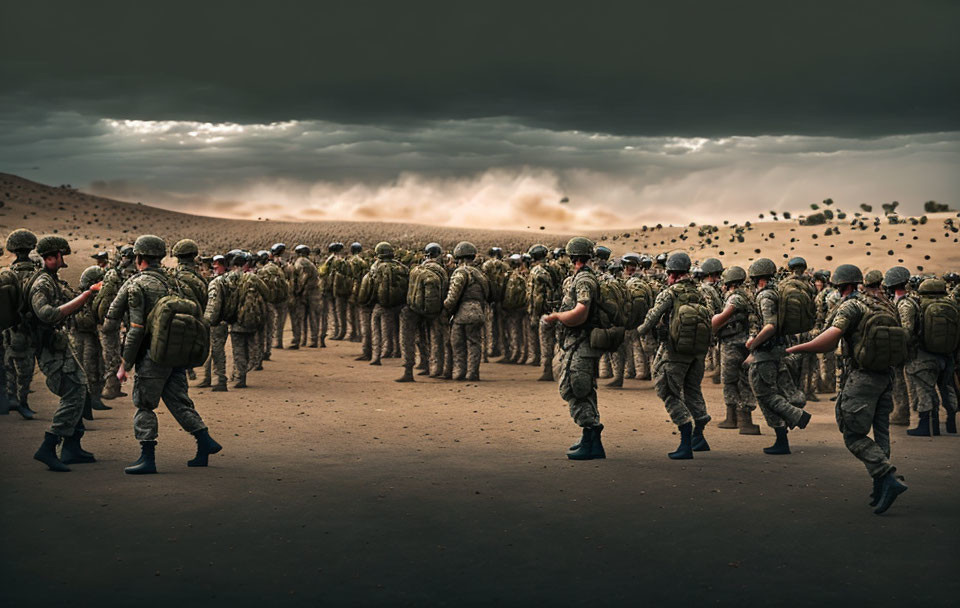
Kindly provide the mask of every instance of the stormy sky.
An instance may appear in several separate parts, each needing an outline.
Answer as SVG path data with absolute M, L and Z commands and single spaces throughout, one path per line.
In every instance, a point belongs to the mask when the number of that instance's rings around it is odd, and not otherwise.
M 848 2 L 674 2 L 335 2 L 41 2 L 0 4 L 0 170 L 53 184 L 68 183 L 120 198 L 205 213 L 316 219 L 398 219 L 449 224 L 591 226 L 737 219 L 772 209 L 800 210 L 828 196 L 847 206 L 898 200 L 907 212 L 918 212 L 925 200 L 960 204 L 960 3 L 949 0 Z

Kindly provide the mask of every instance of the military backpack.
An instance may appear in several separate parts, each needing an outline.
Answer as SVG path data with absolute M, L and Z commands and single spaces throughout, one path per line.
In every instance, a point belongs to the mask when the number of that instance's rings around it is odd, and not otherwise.
M 777 287 L 779 299 L 778 314 L 778 334 L 782 336 L 788 336 L 807 332 L 813 329 L 816 323 L 817 314 L 815 299 L 815 288 L 807 282 L 795 276 L 791 276 L 780 282 Z
M 489 286 L 489 302 L 500 302 L 503 300 L 507 277 L 505 265 L 501 260 L 493 259 L 485 263 L 482 269 Z
M 650 283 L 640 277 L 631 277 L 626 283 L 627 297 L 629 301 L 629 313 L 626 324 L 626 328 L 630 330 L 636 329 L 644 320 L 655 300 L 654 291 Z
M 502 309 L 508 311 L 523 309 L 527 303 L 527 294 L 525 278 L 518 272 L 512 272 L 507 277 L 502 304 Z
M 920 321 L 919 325 L 921 344 L 924 350 L 932 354 L 945 355 L 950 355 L 956 352 L 960 341 L 960 307 L 947 295 L 921 295 L 919 299 Z
M 625 309 L 627 297 L 626 289 L 620 281 L 612 277 L 601 280 L 592 274 L 586 273 L 597 285 L 597 301 L 591 304 L 591 326 L 589 340 L 592 348 L 606 352 L 616 352 L 623 343 L 626 320 Z M 579 280 L 575 276 L 574 281 Z
M 444 278 L 438 273 L 445 271 L 431 268 L 432 265 L 417 265 L 410 271 L 408 292 L 406 298 L 406 302 L 410 309 L 422 316 L 429 318 L 437 318 L 443 310 L 443 286 Z
M 386 308 L 392 308 L 405 303 L 408 289 L 409 277 L 409 269 L 398 262 L 390 260 L 379 265 L 377 269 L 378 279 L 376 286 L 376 302 Z
M 225 309 L 225 319 L 229 323 L 247 331 L 258 331 L 266 321 L 266 303 L 269 297 L 269 291 L 263 281 L 253 273 L 246 272 L 241 274 L 236 284 L 229 295 Z
M 892 367 L 903 365 L 907 359 L 909 332 L 901 326 L 899 315 L 893 305 L 869 296 L 859 298 L 866 306 L 868 310 L 863 314 L 857 327 L 852 344 L 852 356 L 861 369 L 874 372 L 886 372 Z
M 145 271 L 145 273 L 159 280 L 166 289 L 167 294 L 159 299 L 147 317 L 146 324 L 149 341 L 149 350 L 150 358 L 159 365 L 166 367 L 181 368 L 197 367 L 203 364 L 209 352 L 209 327 L 203 317 L 203 312 L 198 303 L 186 294 L 186 287 L 175 278 L 158 271 Z
M 94 297 L 94 308 L 96 312 L 98 323 L 104 323 L 108 311 L 113 301 L 116 297 L 123 282 L 119 272 L 115 269 L 110 269 L 105 275 L 101 288 Z
M 0 273 L 0 331 L 13 327 L 19 324 L 21 319 L 20 314 L 20 309 L 22 297 L 22 286 L 20 277 L 11 269 L 5 268 Z
M 669 323 L 669 336 L 674 351 L 680 355 L 697 356 L 703 356 L 708 352 L 712 339 L 711 313 L 698 289 L 688 282 L 681 282 L 668 287 L 669 294 L 672 299 L 672 307 Z
M 290 294 L 289 284 L 283 271 L 276 265 L 270 263 L 260 269 L 258 275 L 267 287 L 269 295 L 268 302 L 272 304 L 279 304 L 287 300 Z

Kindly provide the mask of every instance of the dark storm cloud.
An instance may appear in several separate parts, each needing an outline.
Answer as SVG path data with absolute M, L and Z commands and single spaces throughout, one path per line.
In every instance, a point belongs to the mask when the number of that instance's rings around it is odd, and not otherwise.
M 32 112 L 74 111 L 93 116 L 261 123 L 294 119 L 393 125 L 411 122 L 510 115 L 522 124 L 623 134 L 711 136 L 781 133 L 867 136 L 960 129 L 956 100 L 960 97 L 960 3 L 944 0 L 875 2 L 581 2 L 561 9 L 559 3 L 357 2 L 192 2 L 188 3 L 6 2 L 0 10 L 0 110 Z

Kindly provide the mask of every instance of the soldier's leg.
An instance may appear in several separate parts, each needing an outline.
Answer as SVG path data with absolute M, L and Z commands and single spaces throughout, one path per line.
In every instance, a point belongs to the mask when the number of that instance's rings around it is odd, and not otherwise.
M 466 325 L 455 323 L 451 327 L 450 339 L 453 361 L 453 379 L 458 380 L 464 380 L 467 372 L 466 365 L 467 367 L 467 344 Z
M 417 317 L 417 329 L 416 333 L 417 349 L 419 361 L 415 367 L 421 372 L 417 375 L 428 375 L 430 367 L 430 329 L 431 325 L 429 320 Z
M 692 422 L 693 418 L 684 401 L 683 394 L 684 379 L 690 363 L 669 361 L 660 355 L 654 362 L 653 376 L 655 384 L 655 389 L 673 423 L 679 427 Z
M 714 344 L 710 352 L 712 367 L 712 371 L 711 380 L 713 384 L 720 384 L 722 381 L 722 363 L 721 352 L 719 344 Z
M 413 376 L 412 371 L 415 365 L 415 342 L 417 334 L 419 316 L 411 309 L 407 306 L 404 306 L 401 311 L 400 318 L 400 337 L 403 367 L 405 368 L 404 374 L 400 379 L 406 381 L 413 381 Z
M 501 356 L 503 349 L 503 312 L 500 303 L 495 303 L 490 306 L 493 315 L 492 332 L 493 339 L 491 356 Z
M 199 385 L 199 387 L 209 387 L 212 383 L 212 358 L 213 347 L 212 338 L 213 328 L 211 328 L 211 342 L 207 357 L 204 363 L 203 370 L 203 376 Z
M 429 334 L 430 338 L 430 377 L 439 377 L 443 375 L 444 355 L 443 334 L 444 334 L 442 326 L 444 322 L 439 317 L 429 322 L 430 328 Z
M 803 410 L 790 404 L 781 393 L 778 384 L 780 380 L 779 375 L 779 361 L 762 361 L 751 364 L 748 373 L 750 385 L 768 425 L 772 428 L 795 427 L 800 421 L 803 415 Z
M 194 403 L 188 394 L 188 384 L 183 370 L 173 370 L 163 386 L 161 396 L 165 405 L 184 431 L 193 434 L 207 428 L 202 418 L 196 410 Z
M 610 353 L 604 353 L 600 359 L 600 369 L 599 378 L 604 379 L 613 377 L 613 371 L 612 358 Z
M 275 333 L 274 338 L 274 348 L 283 349 L 283 333 L 288 314 L 288 310 L 289 300 L 287 301 L 281 302 L 276 305 L 276 322 L 274 330 Z
M 938 374 L 937 383 L 940 394 L 940 404 L 943 406 L 947 432 L 953 434 L 957 432 L 956 423 L 956 416 L 958 408 L 958 399 L 954 382 L 954 362 L 952 357 L 947 356 L 945 357 L 940 357 L 943 366 Z
M 359 308 L 355 301 L 354 302 L 352 296 L 348 301 L 348 317 L 350 328 L 347 339 L 353 342 L 359 341 L 361 333 L 359 327 Z
M 70 351 L 55 351 L 44 347 L 38 356 L 38 362 L 41 370 L 46 377 L 46 385 L 53 394 L 59 397 L 58 407 L 53 416 L 49 432 L 60 437 L 72 437 L 80 424 L 87 395 L 87 389 L 81 366 Z
M 400 306 L 391 309 L 390 324 L 391 342 L 392 347 L 390 355 L 392 357 L 400 357 L 399 330 L 399 318 Z
M 98 402 L 104 386 L 105 372 L 102 353 L 100 347 L 99 338 L 96 333 L 83 333 L 81 339 L 85 342 L 84 351 L 84 370 L 90 369 L 87 375 L 89 391 L 94 400 Z
M 277 305 L 272 303 L 267 305 L 267 316 L 265 325 L 261 334 L 261 341 L 263 356 L 263 360 L 270 360 L 272 353 L 273 337 L 276 331 Z
M 172 370 L 158 366 L 147 356 L 137 364 L 132 393 L 132 400 L 136 410 L 133 421 L 135 438 L 139 441 L 156 441 L 158 437 L 158 420 L 155 412 L 163 392 L 164 385 Z
M 262 370 L 262 355 L 263 353 L 261 339 L 261 335 L 259 331 L 256 331 L 248 334 L 248 356 L 249 364 L 248 371 L 257 370 Z
M 838 401 L 838 424 L 843 435 L 844 442 L 849 451 L 864 464 L 869 474 L 875 479 L 883 477 L 893 469 L 889 461 L 888 454 L 880 444 L 867 435 L 875 425 L 875 419 L 885 411 L 888 415 L 893 406 L 890 402 L 889 385 L 876 400 L 865 399 L 856 393 L 866 390 L 868 394 L 876 392 L 875 387 L 865 387 L 866 383 L 874 384 L 877 380 L 875 376 L 861 372 L 852 374 L 847 380 Z
M 226 371 L 226 345 L 228 334 L 228 327 L 224 322 L 211 328 L 211 355 L 213 372 L 216 376 L 218 385 L 225 386 L 227 380 Z
M 454 359 L 452 341 L 452 335 L 453 325 L 444 321 L 441 325 L 442 329 L 442 340 L 444 348 L 443 379 L 452 379 L 453 375 Z
M 635 345 L 637 337 L 636 330 L 629 330 L 625 332 L 625 340 L 624 357 L 625 361 L 624 366 L 624 373 L 626 378 L 632 379 L 636 378 L 637 373 L 634 356 Z
M 901 426 L 908 426 L 910 417 L 910 403 L 907 388 L 907 383 L 904 368 L 904 366 L 897 366 L 893 371 L 892 393 L 893 411 L 890 417 L 890 424 Z
M 13 360 L 16 378 L 16 391 L 15 393 L 16 401 L 23 405 L 27 403 L 36 364 L 32 356 L 14 356 Z
M 523 363 L 540 366 L 541 358 L 541 346 L 539 334 L 539 318 L 530 318 L 528 315 L 525 327 L 525 331 L 527 335 L 528 354 Z
M 371 320 L 372 338 L 371 343 L 372 365 L 380 365 L 382 356 L 384 336 L 383 319 L 385 310 L 381 305 L 376 304 L 373 309 Z
M 683 398 L 687 409 L 693 418 L 696 427 L 701 427 L 711 420 L 702 392 L 702 383 L 705 372 L 705 360 L 699 357 L 690 363 L 683 378 Z
M 360 318 L 361 340 L 361 354 L 358 360 L 370 360 L 372 357 L 372 309 L 368 307 L 364 307 L 359 310 Z
M 236 381 L 235 388 L 242 388 L 246 386 L 246 377 L 249 367 L 248 350 L 249 346 L 248 341 L 248 334 L 234 331 L 230 331 L 230 336 L 233 359 L 233 377 Z
M 293 300 L 289 310 L 292 334 L 292 344 L 293 348 L 299 348 L 301 340 L 301 332 L 304 320 L 305 305 L 301 297 Z
M 913 387 L 914 397 L 913 403 L 916 411 L 921 414 L 933 410 L 938 402 L 936 383 L 938 371 L 936 360 L 931 357 L 918 356 L 906 364 L 905 369 L 909 384 Z
M 539 347 L 542 371 L 539 380 L 544 381 L 554 381 L 553 366 L 554 353 L 556 345 L 556 328 L 551 325 L 545 325 L 538 322 L 539 343 Z
M 650 332 L 640 338 L 642 354 L 642 365 L 640 370 L 638 370 L 638 374 L 641 380 L 651 380 L 654 363 L 659 345 L 655 336 Z
M 321 336 L 325 339 L 327 333 L 327 312 L 330 306 L 330 302 L 328 298 L 322 298 L 318 289 L 310 297 L 310 315 L 309 319 L 310 329 L 310 346 L 315 347 L 319 345 Z M 321 314 L 321 306 L 323 309 L 323 314 Z
M 494 319 L 492 306 L 488 305 L 484 307 L 484 318 L 481 331 L 482 345 L 484 356 L 487 357 L 491 355 L 493 351 L 493 325 Z
M 610 354 L 613 380 L 606 386 L 615 387 L 622 387 L 626 367 L 627 355 L 629 346 L 625 335 L 624 341 L 620 346 L 616 352 Z
M 483 352 L 483 344 L 482 339 L 483 323 L 464 325 L 464 334 L 466 341 L 466 380 L 475 381 L 479 380 L 479 370 Z
M 600 417 L 598 408 L 596 375 L 597 359 L 590 357 L 582 357 L 576 349 L 562 355 L 559 378 L 559 390 L 561 398 L 568 403 L 571 417 L 578 426 L 585 428 L 592 428 L 600 425 Z

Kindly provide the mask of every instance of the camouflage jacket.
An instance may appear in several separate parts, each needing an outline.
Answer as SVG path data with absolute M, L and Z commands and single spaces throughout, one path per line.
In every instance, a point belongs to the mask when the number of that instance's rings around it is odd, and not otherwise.
M 713 315 L 717 314 L 721 311 L 724 304 L 723 295 L 716 285 L 705 281 L 701 281 L 698 287 L 700 293 L 707 305 Z
M 539 316 L 557 309 L 556 295 L 557 287 L 553 282 L 553 276 L 540 262 L 531 266 L 527 278 L 527 313 L 531 318 L 531 322 L 536 322 Z
M 293 287 L 292 291 L 293 295 L 299 297 L 312 292 L 320 288 L 319 281 L 319 274 L 316 266 L 308 257 L 302 256 L 297 258 L 293 265 Z
M 741 286 L 726 294 L 726 298 L 723 303 L 723 309 L 733 306 L 734 311 L 728 322 L 717 331 L 718 340 L 723 343 L 744 344 L 749 337 L 751 325 L 757 323 L 753 297 Z
M 483 323 L 484 319 L 483 308 L 488 296 L 489 287 L 485 276 L 479 268 L 466 264 L 457 267 L 451 276 L 449 290 L 443 304 L 445 310 L 453 316 L 453 322 L 459 324 L 472 324 Z
M 194 264 L 179 264 L 172 275 L 181 283 L 188 288 L 190 294 L 185 294 L 199 304 L 200 308 L 205 309 L 208 297 L 207 292 L 208 282 L 200 273 Z
M 211 326 L 218 326 L 223 320 L 224 307 L 228 294 L 227 287 L 224 281 L 226 273 L 213 277 L 208 284 L 207 297 L 207 302 L 204 311 L 204 317 Z
M 777 330 L 779 322 L 779 293 L 775 284 L 772 280 L 755 295 L 755 299 L 757 315 L 755 324 L 751 328 L 751 335 L 756 336 L 765 326 L 772 325 Z M 786 355 L 784 339 L 776 333 L 753 350 L 754 359 L 758 362 L 782 359 Z
M 590 346 L 589 333 L 592 328 L 590 321 L 593 317 L 592 307 L 599 297 L 599 283 L 595 273 L 590 267 L 585 267 L 565 279 L 563 285 L 563 294 L 560 305 L 560 311 L 565 312 L 573 309 L 580 303 L 587 307 L 587 320 L 582 325 L 573 327 L 561 326 L 562 332 L 561 347 L 565 352 L 575 348 L 580 356 L 591 357 L 600 357 L 602 353 Z
M 129 371 L 146 353 L 146 322 L 149 314 L 160 299 L 168 294 L 165 274 L 159 266 L 153 266 L 134 275 L 122 285 L 118 294 L 111 304 L 106 316 L 107 319 L 118 321 L 125 315 L 129 315 L 130 328 L 127 332 L 122 350 L 123 367 Z

